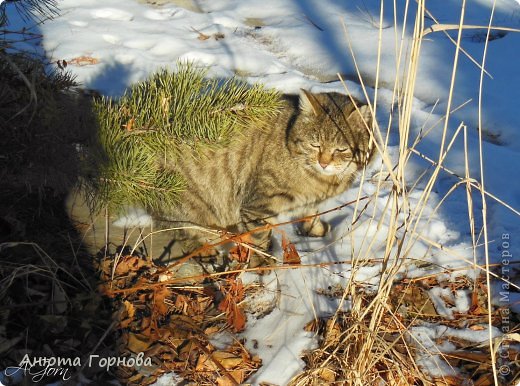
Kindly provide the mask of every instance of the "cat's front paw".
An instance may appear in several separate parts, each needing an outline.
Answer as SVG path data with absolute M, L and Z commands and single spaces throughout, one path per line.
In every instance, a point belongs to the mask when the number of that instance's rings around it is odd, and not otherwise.
M 330 226 L 328 223 L 321 221 L 317 216 L 311 220 L 304 222 L 301 229 L 304 236 L 315 237 L 324 237 L 330 230 Z

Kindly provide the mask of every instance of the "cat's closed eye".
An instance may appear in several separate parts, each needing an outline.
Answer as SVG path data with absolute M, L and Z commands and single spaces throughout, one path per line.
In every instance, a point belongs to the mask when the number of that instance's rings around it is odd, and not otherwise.
M 334 150 L 338 152 L 341 153 L 345 153 L 349 151 L 349 148 L 338 148 Z
M 321 147 L 322 146 L 318 143 L 311 143 L 308 145 L 312 148 L 316 149 L 320 149 Z

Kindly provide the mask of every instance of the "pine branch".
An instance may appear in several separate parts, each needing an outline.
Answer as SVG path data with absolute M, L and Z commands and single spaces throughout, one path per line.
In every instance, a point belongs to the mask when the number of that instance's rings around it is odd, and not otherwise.
M 199 150 L 205 147 L 224 146 L 243 130 L 276 114 L 280 106 L 278 94 L 259 85 L 251 86 L 234 78 L 225 81 L 205 78 L 206 72 L 187 64 L 179 64 L 176 74 L 165 70 L 153 75 L 147 80 L 132 86 L 118 101 L 108 98 L 102 98 L 94 102 L 94 111 L 98 121 L 99 142 L 90 156 L 91 164 L 88 168 L 90 191 L 100 206 L 108 205 L 116 209 L 129 205 L 136 205 L 159 211 L 168 209 L 176 204 L 181 191 L 186 188 L 184 181 L 178 176 L 164 169 L 162 165 L 177 160 L 180 148 L 193 150 L 193 156 L 197 156 Z
M 5 5 L 9 3 L 13 4 L 22 18 L 27 21 L 35 18 L 41 22 L 54 17 L 58 15 L 58 8 L 56 0 L 5 0 L 0 3 L 0 26 L 7 25 L 8 21 L 5 15 Z

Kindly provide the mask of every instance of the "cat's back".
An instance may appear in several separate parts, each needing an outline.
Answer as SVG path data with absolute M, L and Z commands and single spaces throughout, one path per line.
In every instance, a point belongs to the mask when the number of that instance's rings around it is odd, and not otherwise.
M 227 181 L 231 185 L 251 178 L 251 175 L 266 158 L 286 158 L 287 154 L 283 150 L 285 146 L 287 125 L 291 118 L 297 114 L 298 99 L 297 95 L 282 95 L 281 100 L 281 106 L 278 114 L 265 122 L 252 124 L 245 128 L 239 133 L 226 145 L 207 149 L 201 152 L 186 148 L 183 155 L 169 166 L 174 170 L 187 177 L 195 184 L 204 183 L 223 185 Z

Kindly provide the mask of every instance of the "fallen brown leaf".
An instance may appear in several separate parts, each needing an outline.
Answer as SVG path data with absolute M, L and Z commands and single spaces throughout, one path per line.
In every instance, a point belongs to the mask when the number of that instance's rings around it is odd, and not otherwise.
M 211 356 L 214 360 L 218 361 L 226 370 L 230 370 L 239 366 L 243 361 L 244 360 L 240 357 L 236 357 L 231 353 L 224 351 L 215 351 Z
M 301 259 L 298 253 L 294 244 L 289 241 L 285 234 L 286 233 L 282 233 L 282 239 L 283 259 L 283 263 L 287 265 L 300 265 L 301 263 Z
M 156 287 L 153 292 L 153 311 L 156 312 L 162 316 L 164 316 L 168 314 L 170 308 L 165 301 L 167 299 L 171 297 L 171 292 L 165 285 L 160 287 Z
M 149 264 L 149 262 L 141 258 L 134 256 L 128 255 L 130 256 L 123 256 L 118 263 L 115 270 L 115 275 L 120 276 L 128 274 L 129 272 L 133 272 L 138 271 Z
M 475 381 L 473 385 L 476 386 L 491 386 L 495 384 L 494 381 L 493 375 L 492 373 L 488 373 L 482 375 Z
M 331 369 L 327 367 L 323 368 L 318 369 L 317 374 L 320 378 L 327 382 L 331 383 L 336 381 L 336 373 Z
M 228 284 L 221 287 L 222 291 L 224 294 L 224 298 L 221 302 L 218 307 L 219 310 L 226 313 L 228 324 L 233 327 L 234 332 L 244 331 L 246 320 L 245 312 L 237 305 L 244 299 L 245 293 L 244 287 L 240 279 L 227 279 Z
M 100 62 L 99 59 L 93 57 L 87 56 L 80 56 L 75 58 L 71 59 L 67 62 L 69 65 L 73 65 L 82 66 L 98 64 Z
M 134 320 L 135 312 L 135 308 L 132 303 L 126 300 L 123 301 L 123 306 L 118 317 L 119 322 L 120 320 L 119 327 L 122 328 L 127 328 Z
M 232 259 L 242 263 L 246 263 L 250 257 L 252 252 L 250 248 L 248 248 L 246 244 L 253 244 L 252 236 L 249 233 L 244 235 L 240 235 L 235 244 L 235 246 L 230 249 L 229 253 L 229 257 Z
M 133 333 L 129 333 L 128 336 L 128 349 L 133 352 L 138 354 L 147 350 L 153 342 L 150 341 L 146 336 L 139 334 Z

